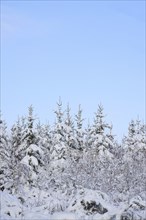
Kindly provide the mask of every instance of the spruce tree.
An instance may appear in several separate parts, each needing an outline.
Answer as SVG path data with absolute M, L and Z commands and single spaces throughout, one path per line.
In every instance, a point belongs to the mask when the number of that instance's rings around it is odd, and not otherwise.
M 75 133 L 76 131 L 76 138 L 77 144 L 76 148 L 80 150 L 83 150 L 84 148 L 84 134 L 85 134 L 83 130 L 83 123 L 84 119 L 82 117 L 82 112 L 81 105 L 79 105 L 78 112 L 75 116 L 76 126 Z
M 65 129 L 65 141 L 67 146 L 71 148 L 75 148 L 76 143 L 75 140 L 74 129 L 74 125 L 70 112 L 71 110 L 68 103 L 66 111 L 65 123 L 64 127 Z
M 40 121 L 37 125 L 36 129 L 36 133 L 35 134 L 37 138 L 37 145 L 41 147 L 40 148 L 44 151 L 44 161 L 45 163 L 49 163 L 50 159 L 50 149 L 52 145 L 52 132 L 49 124 L 41 124 Z
M 0 190 L 5 190 L 3 189 L 7 188 L 7 185 L 10 181 L 10 170 L 11 158 L 10 145 L 8 136 L 7 131 L 7 126 L 5 121 L 1 119 L 0 120 Z
M 52 145 L 50 149 L 50 160 L 52 168 L 58 167 L 64 166 L 64 163 L 66 159 L 67 155 L 67 148 L 65 144 L 65 134 L 64 113 L 62 109 L 62 102 L 60 97 L 59 100 L 57 103 L 57 110 L 54 111 L 54 112 L 56 115 L 56 120 L 53 131 L 53 136 Z
M 108 130 L 112 128 L 111 127 L 109 124 L 105 123 L 104 119 L 105 117 L 103 111 L 103 106 L 101 105 L 99 105 L 96 113 L 95 114 L 94 122 L 90 130 L 89 146 L 93 149 L 95 155 L 103 156 L 112 157 L 112 155 L 110 151 L 113 146 L 112 145 L 114 144 L 113 138 L 112 134 L 109 134 Z
M 145 172 L 146 156 L 146 140 L 144 137 L 144 133 L 143 128 L 145 127 L 138 118 L 136 121 L 132 120 L 129 124 L 128 131 L 128 135 L 124 137 L 123 142 L 124 151 L 123 162 L 123 166 L 124 166 L 123 170 L 127 170 L 127 172 L 124 172 L 124 177 L 126 190 L 128 191 L 129 198 L 133 196 L 134 196 L 135 193 L 139 193 L 140 191 L 145 190 L 145 180 L 146 176 Z M 139 179 L 141 180 L 139 183 Z M 128 171 L 127 169 L 128 166 Z
M 12 126 L 11 131 L 11 140 L 12 152 L 12 156 L 15 161 L 16 161 L 17 157 L 16 152 L 19 147 L 20 147 L 22 139 L 22 128 L 20 122 L 20 118 L 18 118 L 18 119 L 14 125 Z
M 35 119 L 33 115 L 33 109 L 32 104 L 28 109 L 28 114 L 27 118 L 22 117 L 22 127 L 23 125 L 22 133 L 21 144 L 16 151 L 17 154 L 19 159 L 22 160 L 23 158 L 26 154 L 26 150 L 31 144 L 35 144 L 36 143 L 36 139 L 34 131 L 34 121 Z
M 12 188 L 11 192 L 13 193 L 16 192 L 19 187 L 20 183 L 21 184 L 19 180 L 20 178 L 20 172 L 21 174 L 20 167 L 20 159 L 18 154 L 17 153 L 18 150 L 22 143 L 22 134 L 23 134 L 22 130 L 21 121 L 19 117 L 18 119 L 14 125 L 12 126 L 11 131 L 11 137 L 10 142 L 11 140 L 11 167 L 12 183 Z

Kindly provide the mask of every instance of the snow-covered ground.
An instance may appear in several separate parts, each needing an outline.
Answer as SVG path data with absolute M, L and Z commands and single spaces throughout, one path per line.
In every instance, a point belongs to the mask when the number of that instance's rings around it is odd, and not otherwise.
M 80 188 L 76 190 L 72 199 L 68 200 L 69 203 L 66 202 L 66 208 L 64 204 L 63 197 L 61 199 L 61 195 L 59 192 L 53 193 L 42 191 L 36 200 L 34 199 L 38 190 L 27 192 L 28 194 L 24 195 L 21 197 L 17 195 L 12 195 L 7 191 L 0 192 L 1 202 L 1 208 L 0 219 L 3 220 L 16 220 L 20 219 L 25 220 L 79 220 L 77 219 L 86 220 L 146 220 L 146 202 L 145 197 L 146 193 L 144 192 L 132 199 L 129 204 L 125 203 L 114 204 L 108 196 L 100 191 L 92 190 L 90 189 Z

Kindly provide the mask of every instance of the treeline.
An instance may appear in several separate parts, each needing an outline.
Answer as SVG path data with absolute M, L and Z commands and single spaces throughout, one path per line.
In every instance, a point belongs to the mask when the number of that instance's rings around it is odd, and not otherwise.
M 67 195 L 78 186 L 93 189 L 101 190 L 109 194 L 113 199 L 120 200 L 128 199 L 137 194 L 145 190 L 145 184 L 146 174 L 145 170 L 146 154 L 146 126 L 139 120 L 132 120 L 129 124 L 128 129 L 128 133 L 123 139 L 121 144 L 117 143 L 115 136 L 112 131 L 112 126 L 106 122 L 103 107 L 99 105 L 92 124 L 84 128 L 83 123 L 82 110 L 80 105 L 74 119 L 72 118 L 69 105 L 65 111 L 63 111 L 61 99 L 59 101 L 55 112 L 56 118 L 55 122 L 52 126 L 48 124 L 42 124 L 35 119 L 32 105 L 28 110 L 28 116 L 19 118 L 12 127 L 9 135 L 6 123 L 2 118 L 0 122 L 0 190 L 8 190 L 12 193 L 18 193 L 27 188 L 31 188 L 35 187 L 46 190 L 52 188 L 52 190 L 58 189 L 63 191 L 67 189 Z

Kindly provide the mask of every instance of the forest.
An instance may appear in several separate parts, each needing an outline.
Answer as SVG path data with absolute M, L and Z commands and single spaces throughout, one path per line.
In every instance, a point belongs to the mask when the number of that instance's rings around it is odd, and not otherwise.
M 1 210 L 0 215 L 2 220 L 11 219 L 42 220 L 46 219 L 71 220 L 77 219 L 98 220 L 146 220 L 146 126 L 140 119 L 132 119 L 127 126 L 127 134 L 123 137 L 121 142 L 117 141 L 116 136 L 113 132 L 113 125 L 108 123 L 105 116 L 103 105 L 98 105 L 97 111 L 94 115 L 93 123 L 84 127 L 84 120 L 80 104 L 76 115 L 72 116 L 69 104 L 64 111 L 61 99 L 58 100 L 56 110 L 54 111 L 55 121 L 53 125 L 47 124 L 42 124 L 39 119 L 34 116 L 34 109 L 32 105 L 28 108 L 28 115 L 19 117 L 9 130 L 6 122 L 1 115 L 0 126 L 0 182 Z

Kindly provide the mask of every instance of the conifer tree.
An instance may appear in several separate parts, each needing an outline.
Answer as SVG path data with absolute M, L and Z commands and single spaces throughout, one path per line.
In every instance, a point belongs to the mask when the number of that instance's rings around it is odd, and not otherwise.
M 57 103 L 57 107 L 58 109 L 54 111 L 56 115 L 57 122 L 55 123 L 60 124 L 63 122 L 63 116 L 64 114 L 62 110 L 62 104 L 61 97 L 59 97 L 59 101 Z
M 20 122 L 20 118 L 18 118 L 18 119 L 14 125 L 12 126 L 11 131 L 11 142 L 12 150 L 11 148 L 12 152 L 12 156 L 15 161 L 16 161 L 17 157 L 16 152 L 20 145 L 21 145 L 22 137 L 22 128 Z
M 44 157 L 44 161 L 47 163 L 49 163 L 50 159 L 50 150 L 52 143 L 52 132 L 49 124 L 43 124 L 43 125 L 39 122 L 37 125 L 36 130 L 36 134 L 35 134 L 37 138 L 37 145 L 40 146 L 41 150 L 42 148 L 45 154 Z
M 16 156 L 17 156 L 19 160 L 19 164 L 18 168 L 17 173 L 21 173 L 20 178 L 21 179 L 20 184 L 24 183 L 24 179 L 26 180 L 26 184 L 27 184 L 30 186 L 34 185 L 36 182 L 38 178 L 38 169 L 44 165 L 43 158 L 44 160 L 44 152 L 40 145 L 36 145 L 38 144 L 37 141 L 36 132 L 34 127 L 34 123 L 35 119 L 33 115 L 33 108 L 31 105 L 28 110 L 28 115 L 27 120 L 23 119 L 22 121 L 23 125 L 21 140 L 21 145 L 19 145 L 16 151 Z M 27 173 L 26 171 L 27 169 Z
M 144 146 L 146 142 L 145 135 L 145 133 L 146 129 L 144 123 L 143 125 L 139 119 L 135 120 L 137 121 L 131 120 L 130 124 L 129 122 L 128 131 L 128 135 L 124 137 L 123 141 L 123 145 L 128 151 L 130 148 L 131 153 L 132 151 L 131 152 L 132 148 L 134 150 L 138 150 L 137 145 L 142 146 Z
M 103 110 L 104 110 L 102 105 L 100 105 L 102 104 L 98 105 L 97 113 L 95 113 L 94 123 L 93 127 L 94 126 L 96 134 L 98 134 L 103 135 L 105 132 L 105 128 L 109 127 L 104 121 L 105 116 L 104 115 Z
M 70 108 L 68 103 L 66 111 L 65 126 L 64 125 L 65 129 L 65 141 L 67 146 L 73 148 L 75 148 L 76 142 L 75 143 L 74 128 L 74 124 L 70 114 L 71 109 Z
M 22 135 L 23 135 L 21 122 L 19 117 L 18 119 L 14 125 L 12 126 L 11 131 L 11 140 L 10 138 L 11 146 L 11 167 L 12 183 L 11 191 L 12 193 L 16 192 L 19 187 L 19 184 L 21 184 L 19 178 L 20 180 L 20 158 L 17 152 L 22 143 Z
M 32 104 L 28 109 L 28 114 L 27 121 L 23 116 L 22 121 L 22 127 L 23 125 L 22 133 L 22 137 L 21 144 L 16 151 L 17 154 L 19 159 L 22 160 L 22 159 L 26 154 L 26 150 L 31 144 L 35 144 L 36 143 L 36 139 L 34 129 L 34 121 L 35 119 L 33 115 L 33 109 Z
M 82 112 L 81 105 L 79 105 L 78 112 L 75 116 L 76 126 L 75 133 L 76 131 L 76 138 L 77 144 L 76 148 L 80 150 L 83 150 L 84 148 L 84 136 L 83 127 L 83 123 L 84 119 L 82 117 Z
M 33 109 L 32 105 L 31 105 L 28 110 L 29 110 L 28 121 L 28 130 L 26 136 L 27 141 L 27 145 L 30 146 L 31 144 L 35 144 L 35 140 L 36 140 L 34 133 L 34 121 L 35 119 L 33 115 Z
M 135 142 L 136 129 L 136 125 L 134 121 L 135 120 L 131 120 L 130 124 L 129 122 L 128 131 L 128 136 L 125 136 L 123 140 L 124 147 L 125 146 L 128 145 L 126 146 L 133 145 Z
M 65 135 L 64 112 L 62 110 L 62 102 L 60 97 L 59 100 L 57 103 L 57 110 L 55 110 L 56 118 L 56 120 L 53 132 L 53 136 L 52 145 L 50 149 L 50 159 L 52 166 L 59 167 L 61 167 L 66 159 L 67 155 L 67 148 L 65 144 Z
M 95 154 L 100 155 L 105 155 L 111 157 L 109 156 L 113 157 L 112 156 L 110 152 L 110 148 L 111 150 L 113 143 L 113 139 L 111 142 L 111 138 L 112 134 L 111 133 L 109 137 L 109 132 L 106 131 L 112 128 L 111 127 L 111 126 L 104 122 L 104 116 L 105 118 L 103 111 L 103 106 L 101 105 L 99 105 L 96 113 L 95 114 L 94 122 L 91 128 L 90 133 L 89 143 L 90 147 L 94 149 L 95 153 Z
M 11 160 L 10 162 L 11 156 L 10 149 L 9 140 L 7 132 L 7 126 L 5 121 L 1 119 L 0 120 L 0 190 L 5 190 L 3 189 L 7 188 L 7 183 L 9 183 L 10 179 L 10 168 Z
M 144 126 L 143 125 L 139 119 L 135 120 L 137 121 L 132 120 L 129 124 L 128 131 L 128 135 L 124 137 L 123 142 L 124 151 L 123 162 L 123 170 L 126 170 L 123 174 L 125 182 L 125 190 L 127 190 L 129 194 L 129 197 L 132 197 L 133 194 L 137 192 L 138 193 L 143 190 L 145 190 L 145 177 L 146 179 L 145 169 L 146 159 L 145 161 L 146 155 L 146 140 L 143 135 L 143 130 Z M 137 186 L 138 180 L 138 179 L 142 179 L 141 180 Z

